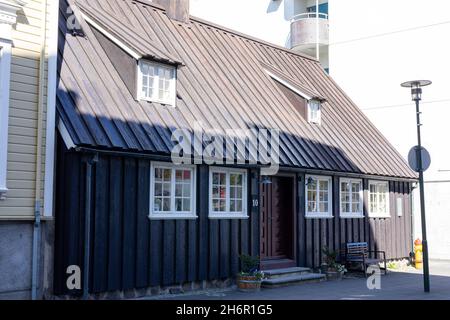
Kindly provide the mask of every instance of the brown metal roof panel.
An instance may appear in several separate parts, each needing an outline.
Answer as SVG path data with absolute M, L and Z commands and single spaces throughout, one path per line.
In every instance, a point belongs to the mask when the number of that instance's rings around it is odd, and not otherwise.
M 91 84 L 78 86 L 89 105 L 84 107 L 77 104 L 76 109 L 91 108 L 94 113 L 106 112 L 115 127 L 110 127 L 98 121 L 99 130 L 115 130 L 123 137 L 129 133 L 139 143 L 141 151 L 169 152 L 173 144 L 169 137 L 176 128 L 192 128 L 195 120 L 199 120 L 207 127 L 219 129 L 277 128 L 281 130 L 280 152 L 282 165 L 318 169 L 404 177 L 416 177 L 398 153 L 333 81 L 323 71 L 318 62 L 292 52 L 194 18 L 185 24 L 168 19 L 163 10 L 146 1 L 117 0 L 116 6 L 109 5 L 112 1 L 94 0 L 88 2 L 90 12 L 99 21 L 140 51 L 170 53 L 186 63 L 178 71 L 177 89 L 178 99 L 176 108 L 162 106 L 158 104 L 137 102 L 132 97 L 103 50 L 92 38 L 88 37 L 87 44 L 80 40 L 78 44 L 86 54 L 95 51 L 95 57 L 86 59 L 93 65 L 82 68 L 96 71 L 86 77 Z M 264 71 L 264 67 L 273 68 L 292 83 L 316 97 L 326 97 L 328 101 L 323 103 L 323 122 L 321 126 L 312 126 L 297 112 L 291 102 Z M 119 122 L 124 122 L 129 130 L 119 129 Z M 81 82 L 81 74 L 76 71 L 74 77 Z M 97 99 L 109 101 L 106 105 Z M 86 24 L 87 33 L 91 32 Z M 105 80 L 105 74 L 111 78 Z M 93 93 L 94 89 L 101 92 Z
M 84 4 L 79 4 L 79 5 L 85 14 L 97 22 L 110 33 L 128 46 L 138 54 L 144 58 L 149 58 L 168 63 L 178 65 L 182 65 L 183 63 L 180 58 L 161 49 L 161 47 L 154 42 L 153 38 L 149 38 L 144 41 L 142 41 L 140 37 L 136 35 L 136 30 L 129 29 L 126 24 L 117 17 L 101 9 L 97 9 L 89 5 Z M 126 15 L 122 13 L 122 16 L 131 16 L 131 14 Z

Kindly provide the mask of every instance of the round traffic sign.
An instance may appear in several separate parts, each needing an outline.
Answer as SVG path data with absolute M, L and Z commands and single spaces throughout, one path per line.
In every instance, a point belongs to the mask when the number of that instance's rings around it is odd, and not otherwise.
M 420 168 L 418 161 L 418 152 L 417 152 L 419 148 L 418 146 L 414 146 L 409 152 L 408 156 L 408 160 L 410 168 L 416 172 L 419 172 L 419 168 Z M 423 146 L 421 149 L 422 164 L 422 168 L 424 172 L 425 171 L 430 167 L 431 163 L 431 158 L 429 153 Z

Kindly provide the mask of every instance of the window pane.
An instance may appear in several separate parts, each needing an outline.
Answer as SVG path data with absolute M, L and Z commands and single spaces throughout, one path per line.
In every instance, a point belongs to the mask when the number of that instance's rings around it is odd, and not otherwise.
M 170 198 L 164 198 L 163 201 L 163 211 L 170 211 Z
M 316 202 L 317 196 L 317 192 L 315 191 L 308 191 L 308 201 Z
M 328 193 L 328 181 L 322 180 L 319 183 L 319 190 L 323 191 L 327 191 Z
M 213 200 L 213 211 L 220 212 L 225 212 L 226 210 L 226 204 L 225 200 Z
M 180 184 L 176 184 L 175 189 L 175 197 L 182 197 L 183 195 L 182 190 L 183 192 L 182 185 Z
M 183 180 L 183 171 L 181 170 L 176 170 L 176 172 L 175 176 L 176 182 L 182 182 Z
M 187 198 L 183 199 L 183 211 L 191 211 L 190 204 L 190 200 L 189 198 L 185 199 Z
M 162 207 L 162 199 L 160 198 L 155 198 L 154 205 L 154 211 L 158 212 L 161 211 Z
M 230 185 L 233 185 L 242 186 L 242 174 L 230 174 Z
M 183 187 L 183 197 L 190 197 L 191 195 L 191 184 L 184 184 Z
M 230 189 L 230 198 L 235 199 L 236 197 L 236 188 L 231 186 Z
M 162 181 L 163 173 L 162 174 L 163 170 L 162 169 L 156 168 L 155 171 L 155 180 L 158 181 Z
M 170 181 L 169 183 L 166 183 L 166 182 L 162 184 L 163 188 L 163 196 L 168 197 L 172 196 L 171 195 L 171 185 Z
M 235 212 L 236 210 L 236 200 L 231 200 L 230 203 L 230 212 Z
M 212 190 L 213 190 L 212 193 L 212 197 L 215 198 L 219 198 L 219 187 L 215 186 L 214 186 Z
M 160 183 L 155 183 L 155 196 L 162 196 L 162 184 Z
M 320 202 L 319 207 L 319 212 L 324 213 L 328 212 L 328 203 L 326 202 Z
M 308 212 L 317 212 L 317 209 L 316 204 L 318 204 L 314 201 L 308 201 Z
M 183 211 L 182 204 L 183 200 L 178 198 L 176 199 L 175 200 L 175 210 L 179 212 L 179 211 Z

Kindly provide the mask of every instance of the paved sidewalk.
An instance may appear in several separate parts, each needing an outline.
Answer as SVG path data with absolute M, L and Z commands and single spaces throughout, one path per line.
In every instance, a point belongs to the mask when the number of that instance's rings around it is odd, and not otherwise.
M 450 300 L 450 261 L 433 261 L 430 266 L 431 276 L 431 291 L 428 295 L 423 292 L 423 278 L 422 273 L 410 268 L 406 272 L 394 271 L 389 271 L 387 276 L 382 275 L 381 280 L 381 290 L 368 290 L 366 283 L 366 279 L 362 277 L 356 277 L 339 281 L 334 281 L 306 284 L 290 287 L 271 289 L 263 289 L 259 292 L 255 293 L 243 293 L 236 290 L 228 290 L 209 292 L 191 295 L 180 295 L 172 297 L 159 298 L 157 299 L 198 300 L 220 300 L 222 299 L 233 300 L 347 300 L 414 300 L 431 299 Z

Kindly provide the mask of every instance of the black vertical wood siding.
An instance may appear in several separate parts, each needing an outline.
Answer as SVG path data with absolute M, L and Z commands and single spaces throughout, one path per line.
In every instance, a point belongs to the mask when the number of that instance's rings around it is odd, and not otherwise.
M 216 220 L 208 218 L 209 168 L 205 164 L 197 167 L 197 220 L 149 220 L 150 160 L 101 155 L 94 166 L 92 184 L 93 196 L 91 224 L 91 267 L 90 292 L 95 293 L 110 291 L 180 284 L 187 282 L 229 278 L 235 276 L 239 269 L 239 254 L 246 253 L 260 255 L 260 242 L 259 207 L 252 204 L 260 198 L 259 171 L 255 169 L 248 170 L 248 207 L 249 219 L 235 220 Z M 308 219 L 304 218 L 305 204 L 305 174 L 297 173 L 298 188 L 297 205 L 297 236 L 296 243 L 298 266 L 319 267 L 322 261 L 321 248 L 326 245 L 335 250 L 340 250 L 346 242 L 367 241 L 371 249 L 385 250 L 389 259 L 408 257 L 411 250 L 411 211 L 410 202 L 411 184 L 404 182 L 390 182 L 390 218 L 367 218 L 368 180 L 364 178 L 364 219 L 340 219 L 339 214 L 339 177 L 333 176 L 333 219 Z M 55 278 L 55 294 L 66 294 L 67 267 L 71 265 L 83 266 L 84 209 L 86 168 L 82 154 L 65 151 L 59 140 L 57 156 Z M 396 204 L 397 198 L 402 198 L 403 212 L 399 215 Z
M 259 246 L 251 243 L 251 237 L 259 237 L 258 210 L 249 208 L 250 220 L 213 220 L 208 218 L 208 185 L 209 173 L 207 166 L 199 166 L 197 170 L 197 206 L 198 220 L 152 220 L 148 218 L 149 208 L 150 161 L 146 160 L 108 156 L 100 156 L 93 170 L 93 205 L 91 249 L 91 270 L 90 292 L 95 293 L 136 288 L 141 288 L 160 285 L 164 286 L 196 281 L 229 278 L 235 276 L 239 269 L 238 254 L 252 252 L 258 254 Z M 55 289 L 56 294 L 66 294 L 66 268 L 70 265 L 83 266 L 83 247 L 84 197 L 85 165 L 80 154 L 60 151 L 58 155 L 57 208 L 56 212 L 57 228 L 56 232 Z M 251 186 L 251 171 L 249 171 L 249 186 Z

